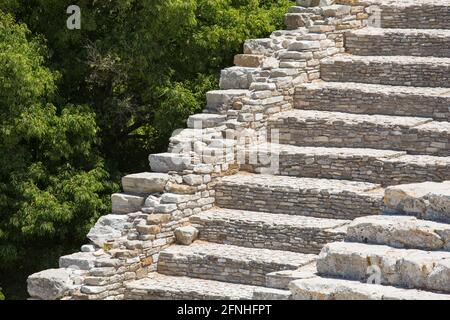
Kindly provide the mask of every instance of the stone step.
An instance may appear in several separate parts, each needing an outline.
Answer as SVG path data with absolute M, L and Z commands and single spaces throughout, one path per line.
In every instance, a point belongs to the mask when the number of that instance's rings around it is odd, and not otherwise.
M 253 297 L 253 292 L 257 287 L 253 286 L 208 280 L 190 278 L 186 277 L 180 277 L 168 276 L 154 273 L 145 278 L 140 280 L 129 282 L 125 284 L 125 299 L 128 300 L 251 300 Z
M 368 27 L 348 32 L 345 37 L 346 43 L 346 51 L 352 54 L 367 56 L 390 56 L 394 55 L 407 56 L 423 56 L 446 57 L 450 57 L 450 30 L 430 29 L 388 29 Z
M 424 155 L 407 155 L 406 152 L 385 150 L 356 148 L 308 147 L 304 147 L 271 143 L 263 143 L 263 144 L 246 147 L 246 165 L 241 165 L 241 169 L 250 172 L 262 173 L 272 169 L 272 173 L 287 176 L 293 176 L 315 178 L 338 179 L 371 182 L 386 186 L 417 182 L 450 180 L 450 157 L 439 157 Z M 266 159 L 277 159 L 271 163 Z M 272 164 L 276 161 L 276 167 Z
M 317 82 L 304 84 L 297 87 L 294 98 L 295 107 L 299 109 L 342 112 L 361 114 L 375 114 L 401 116 L 405 116 L 426 117 L 441 121 L 450 121 L 450 89 L 446 88 L 433 88 L 402 86 L 397 86 L 344 82 Z
M 341 180 L 334 180 L 255 174 L 241 173 L 235 175 L 221 178 L 216 185 L 216 205 L 224 208 L 284 214 L 309 216 L 321 218 L 342 219 L 353 219 L 360 216 L 380 214 L 382 210 L 384 190 L 378 184 Z
M 279 134 L 279 143 L 302 146 L 331 147 L 369 148 L 406 151 L 411 154 L 425 154 L 445 157 L 450 156 L 450 122 L 439 122 L 426 118 L 406 117 L 375 115 L 366 115 L 310 110 L 294 110 L 282 112 L 269 118 L 269 128 L 272 132 L 271 136 L 275 135 L 277 130 Z
M 317 277 L 304 279 L 295 280 L 290 283 L 290 288 L 293 300 L 450 300 L 450 295 L 412 289 L 406 289 L 375 284 L 371 284 L 348 280 L 340 279 Z
M 169 247 L 160 253 L 158 264 L 158 272 L 162 274 L 174 276 L 188 276 L 194 278 L 222 281 L 260 286 L 264 286 L 266 282 L 266 274 L 276 271 L 294 269 L 314 261 L 317 256 L 312 254 L 305 254 L 286 251 L 262 249 L 250 248 L 197 241 L 189 246 L 181 246 L 177 245 Z
M 317 261 L 317 266 L 318 274 L 331 277 L 335 277 L 366 282 L 369 280 L 379 281 L 380 284 L 425 290 L 450 293 L 450 252 L 440 251 L 426 251 L 411 249 L 399 249 L 381 245 L 374 245 L 346 242 L 336 242 L 325 245 Z
M 349 82 L 355 82 L 403 86 L 428 87 L 450 87 L 450 58 L 423 57 L 403 56 L 360 56 L 345 54 L 339 54 L 332 57 L 321 60 L 321 78 L 326 81 Z
M 346 237 L 346 241 L 367 243 L 371 244 L 386 245 L 397 248 L 428 250 L 430 251 L 439 250 L 450 251 L 450 224 L 439 223 L 435 222 L 417 219 L 416 217 L 379 215 L 380 216 L 370 216 L 358 218 L 352 221 L 348 229 Z
M 403 0 L 399 1 L 387 0 L 365 0 L 364 3 L 375 5 L 379 7 L 379 18 L 374 23 L 379 25 L 383 28 L 404 28 L 408 29 L 412 28 L 421 29 L 450 29 L 450 22 L 448 18 L 450 15 L 450 2 L 447 0 Z
M 199 231 L 199 239 L 210 242 L 254 248 L 259 248 L 289 251 L 293 252 L 318 254 L 324 245 L 330 242 L 343 240 L 345 233 L 345 226 L 351 221 L 345 220 L 327 219 L 279 214 L 227 209 L 220 209 L 219 208 L 203 212 L 190 217 L 190 221 Z

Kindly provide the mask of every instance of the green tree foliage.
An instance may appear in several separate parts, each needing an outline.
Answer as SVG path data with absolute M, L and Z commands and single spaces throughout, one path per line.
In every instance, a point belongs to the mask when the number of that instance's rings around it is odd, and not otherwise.
M 84 106 L 67 105 L 59 109 L 52 104 L 52 97 L 55 92 L 58 75 L 44 66 L 45 49 L 39 39 L 29 37 L 30 33 L 25 25 L 14 23 L 12 16 L 0 13 L 0 212 L 0 274 L 2 278 L 9 274 L 6 270 L 17 272 L 31 255 L 36 255 L 39 250 L 51 251 L 54 244 L 70 246 L 84 240 L 86 233 L 93 222 L 103 213 L 107 212 L 109 208 L 108 196 L 111 190 L 108 174 L 104 169 L 102 161 L 96 149 L 98 127 L 95 122 L 95 114 Z

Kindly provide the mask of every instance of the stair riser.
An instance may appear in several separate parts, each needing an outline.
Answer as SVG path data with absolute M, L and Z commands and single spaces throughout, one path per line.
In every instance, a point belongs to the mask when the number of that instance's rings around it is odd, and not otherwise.
M 346 233 L 329 232 L 325 230 L 308 230 L 281 225 L 272 225 L 245 223 L 244 221 L 232 222 L 222 222 L 201 220 L 193 216 L 190 220 L 199 230 L 199 236 L 200 240 L 217 243 L 234 245 L 246 247 L 288 251 L 311 254 L 318 254 L 324 245 L 331 242 L 342 241 Z
M 300 146 L 331 147 L 367 148 L 406 151 L 411 154 L 419 154 L 439 156 L 445 157 L 450 155 L 450 132 L 431 132 L 427 130 L 420 130 L 416 128 L 401 127 L 395 126 L 389 127 L 380 123 L 379 125 L 368 123 L 349 123 L 337 122 L 332 124 L 324 121 L 300 121 L 284 118 L 269 121 L 269 130 L 277 129 L 279 133 L 279 143 Z
M 367 56 L 377 55 L 378 56 L 391 56 L 395 55 L 406 56 L 423 56 L 446 57 L 450 57 L 450 36 L 445 36 L 441 37 L 424 34 L 412 34 L 390 33 L 386 33 L 381 35 L 357 35 L 351 34 L 346 37 L 346 51 L 351 54 Z
M 449 280 L 450 274 L 450 265 L 447 260 L 435 259 L 424 259 L 420 260 L 411 255 L 410 257 L 398 256 L 391 255 L 387 257 L 383 254 L 379 254 L 374 252 L 370 252 L 363 254 L 352 252 L 345 252 L 333 251 L 326 254 L 322 253 L 317 262 L 318 273 L 323 276 L 340 278 L 365 282 L 369 279 L 370 275 L 367 269 L 374 264 L 380 272 L 380 276 L 381 284 L 432 291 L 446 292 L 450 292 Z
M 304 87 L 297 90 L 295 96 L 295 107 L 299 109 L 327 111 L 341 112 L 345 112 L 357 114 L 374 114 L 402 116 L 427 117 L 442 121 L 450 121 L 450 94 L 446 97 L 407 94 L 379 93 L 363 92 L 355 88 L 350 88 L 343 90 L 328 88 L 312 88 Z
M 398 6 L 392 5 L 380 6 L 381 12 L 381 19 L 380 23 L 382 28 L 425 29 L 450 29 L 450 21 L 448 18 L 450 15 L 450 6 L 446 5 L 432 4 L 425 4 L 419 5 Z
M 179 256 L 161 252 L 158 264 L 158 272 L 162 274 L 174 276 L 185 276 L 202 279 L 213 280 L 235 283 L 252 285 L 265 286 L 266 274 L 275 271 L 296 269 L 298 267 L 294 264 L 284 264 L 265 263 L 242 261 L 237 261 L 228 259 L 205 256 L 192 255 L 190 256 Z
M 412 63 L 408 64 L 385 61 L 378 62 L 374 62 L 347 60 L 331 60 L 321 64 L 321 78 L 326 81 L 349 82 L 355 82 L 400 86 L 431 87 L 450 87 L 450 63 L 442 63 L 436 64 L 424 62 L 422 63 Z
M 382 195 L 376 195 L 346 192 L 330 194 L 326 192 L 321 193 L 316 190 L 304 191 L 301 192 L 297 190 L 261 188 L 242 185 L 236 185 L 220 183 L 216 186 L 216 204 L 220 207 L 225 208 L 258 211 L 264 212 L 308 216 L 323 218 L 346 219 L 353 219 L 360 216 L 381 214 L 383 205 Z
M 418 164 L 411 161 L 409 156 L 405 157 L 397 157 L 389 160 L 384 158 L 370 157 L 340 157 L 325 155 L 313 155 L 297 154 L 289 155 L 283 154 L 279 156 L 279 170 L 275 173 L 285 176 L 292 176 L 313 178 L 336 179 L 369 182 L 379 184 L 386 186 L 419 182 L 434 181 L 438 182 L 450 180 L 450 161 L 440 163 L 438 164 L 431 161 Z M 258 165 L 245 165 L 240 169 L 252 172 L 260 172 L 266 166 Z

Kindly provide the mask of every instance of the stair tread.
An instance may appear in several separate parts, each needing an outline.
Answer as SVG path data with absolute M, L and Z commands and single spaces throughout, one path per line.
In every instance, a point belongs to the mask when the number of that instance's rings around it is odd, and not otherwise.
M 418 165 L 422 165 L 426 166 L 431 164 L 436 165 L 450 165 L 450 157 L 443 157 L 428 155 L 410 155 L 403 151 L 397 151 L 381 149 L 365 148 L 330 147 L 311 147 L 297 146 L 285 144 L 269 143 L 261 143 L 263 144 L 250 146 L 246 149 L 250 152 L 270 152 L 277 153 L 281 155 L 297 155 L 320 156 L 327 156 L 341 159 L 370 157 L 387 162 L 393 162 L 412 163 Z
M 145 278 L 140 280 L 130 282 L 126 284 L 127 291 L 135 290 L 140 291 L 144 294 L 147 292 L 158 297 L 158 294 L 167 299 L 228 299 L 247 300 L 252 299 L 254 290 L 259 287 L 250 285 L 236 284 L 232 283 L 186 277 L 168 276 L 154 273 Z
M 375 35 L 394 34 L 409 35 L 413 35 L 422 34 L 432 36 L 441 36 L 445 37 L 450 36 L 450 29 L 418 29 L 410 28 L 412 29 L 394 28 L 386 28 L 368 27 L 357 29 L 349 32 L 350 35 L 359 35 L 357 36 L 366 35 Z
M 422 126 L 434 121 L 428 118 L 412 117 L 399 116 L 379 115 L 354 114 L 350 113 L 325 111 L 309 110 L 291 110 L 282 112 L 272 117 L 272 120 L 293 118 L 297 120 L 312 121 L 332 122 L 340 121 L 351 124 L 362 124 L 367 123 L 379 126 L 393 126 L 407 128 Z M 434 122 L 433 124 L 437 129 L 444 130 L 450 130 L 450 122 Z
M 391 63 L 406 65 L 426 64 L 437 65 L 446 65 L 446 66 L 450 64 L 450 58 L 446 57 L 434 57 L 426 56 L 428 57 L 410 56 L 362 56 L 347 54 L 337 54 L 331 57 L 323 59 L 321 62 L 323 64 L 333 63 L 335 61 L 341 61 L 360 62 L 365 64 L 374 63 L 378 63 L 382 64 Z
M 414 289 L 407 289 L 390 286 L 364 283 L 356 281 L 340 279 L 317 277 L 295 280 L 291 282 L 290 287 L 293 293 L 293 299 L 320 300 L 410 300 L 450 300 L 450 295 Z
M 316 190 L 325 189 L 330 193 L 348 192 L 361 193 L 368 193 L 376 195 L 384 194 L 384 190 L 377 184 L 344 180 L 308 178 L 285 176 L 279 176 L 259 174 L 253 174 L 242 172 L 238 173 L 238 174 L 221 178 L 220 183 L 252 185 L 257 187 L 268 188 L 272 187 L 301 190 Z
M 206 219 L 225 221 L 244 222 L 249 222 L 257 224 L 277 225 L 291 227 L 310 229 L 331 229 L 340 228 L 351 222 L 349 220 L 320 218 L 296 215 L 279 214 L 251 211 L 217 208 L 197 214 L 191 217 L 191 221 L 194 223 L 199 220 Z
M 207 257 L 213 259 L 223 259 L 235 261 L 251 263 L 278 264 L 285 266 L 290 266 L 294 269 L 307 264 L 315 260 L 316 255 L 277 250 L 250 248 L 231 245 L 219 244 L 200 241 L 196 241 L 192 245 L 188 246 L 174 245 L 164 250 L 161 255 L 168 256 L 166 255 L 181 257 L 194 256 L 203 258 Z
M 405 86 L 401 86 L 355 82 L 339 82 L 319 81 L 299 85 L 295 88 L 298 92 L 302 87 L 312 88 L 325 88 L 345 90 L 367 93 L 378 93 L 387 95 L 391 93 L 401 95 L 415 95 L 437 97 L 450 97 L 450 89 L 445 87 L 423 87 Z

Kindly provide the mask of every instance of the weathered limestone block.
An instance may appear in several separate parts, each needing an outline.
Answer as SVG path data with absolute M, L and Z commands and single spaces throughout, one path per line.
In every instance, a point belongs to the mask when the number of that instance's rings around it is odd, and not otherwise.
M 315 15 L 311 13 L 288 13 L 284 15 L 286 16 L 284 21 L 286 26 L 288 30 L 292 30 L 300 28 L 309 27 L 313 25 L 312 18 Z
M 262 64 L 266 57 L 264 55 L 246 54 L 236 54 L 234 58 L 234 64 L 237 66 L 243 67 L 258 68 L 262 66 Z
M 306 40 L 303 40 L 299 41 L 293 42 L 288 46 L 288 50 L 291 51 L 302 51 L 317 50 L 321 48 L 321 46 L 320 41 L 312 41 Z
M 287 290 L 282 290 L 270 288 L 261 287 L 257 287 L 253 294 L 253 300 L 290 300 L 291 298 L 291 292 Z
M 323 13 L 325 17 L 339 17 L 350 14 L 351 8 L 353 7 L 346 5 L 329 5 L 331 6 L 327 6 L 323 7 Z
M 145 202 L 145 197 L 134 195 L 124 194 L 120 193 L 116 193 L 111 196 L 112 206 L 112 212 L 115 214 L 123 214 L 135 212 L 140 211 L 143 206 Z
M 370 269 L 379 270 L 379 279 L 381 284 L 432 291 L 438 291 L 450 293 L 450 252 L 438 251 L 426 251 L 411 249 L 398 249 L 382 245 L 369 245 L 357 243 L 336 242 L 336 243 L 327 244 L 322 251 L 317 261 L 317 268 L 319 275 L 349 279 L 350 280 L 367 281 L 371 274 Z
M 174 231 L 177 242 L 178 243 L 184 245 L 189 245 L 195 241 L 198 236 L 198 231 L 195 227 L 189 226 L 184 226 L 186 227 L 181 227 L 174 230 L 176 231 Z
M 172 153 L 161 153 L 159 154 L 151 154 L 149 157 L 150 166 L 152 171 L 165 173 L 171 171 L 178 171 L 180 172 L 186 169 L 188 169 L 192 161 L 190 157 L 184 155 Z
M 386 189 L 384 200 L 388 210 L 391 212 L 398 212 L 403 214 L 412 215 L 424 219 L 446 222 L 450 222 L 450 181 L 446 181 L 441 183 L 430 182 L 393 186 Z
M 127 175 L 122 178 L 122 186 L 125 192 L 129 193 L 140 194 L 145 194 L 156 193 L 164 191 L 165 186 L 170 177 L 168 174 L 156 173 L 144 172 L 146 173 L 140 173 Z
M 321 7 L 328 6 L 332 5 L 335 1 L 336 0 L 297 0 L 296 2 L 298 6 L 309 7 L 319 6 Z
M 295 270 L 286 270 L 274 272 L 267 274 L 266 279 L 266 286 L 272 288 L 287 290 L 289 289 L 289 285 L 292 281 L 300 279 L 306 279 L 310 278 L 317 277 L 317 273 L 316 262 L 303 266 Z
M 440 294 L 425 291 L 415 290 L 410 290 L 387 286 L 378 285 L 340 279 L 314 277 L 308 279 L 296 280 L 290 283 L 290 288 L 293 300 L 446 300 L 450 299 L 450 295 Z
M 248 89 L 253 80 L 253 75 L 256 71 L 256 68 L 236 67 L 232 67 L 221 70 L 220 83 L 219 85 L 222 90 L 233 89 Z
M 46 300 L 54 300 L 62 298 L 68 291 L 72 289 L 74 285 L 71 276 L 71 272 L 65 269 L 50 269 L 33 274 L 27 278 L 27 288 L 28 292 L 31 297 Z
M 95 252 L 96 250 L 95 246 L 93 245 L 82 245 L 81 248 L 80 248 L 82 252 Z
M 61 268 L 69 268 L 83 270 L 88 270 L 94 267 L 95 265 L 96 257 L 91 253 L 82 252 L 78 252 L 76 253 L 60 257 L 59 262 L 60 269 Z
M 428 221 L 420 220 L 414 217 L 402 216 L 368 216 L 355 219 L 348 227 L 346 241 L 361 242 L 374 244 L 387 245 L 398 248 L 429 250 L 450 250 L 450 225 Z
M 252 54 L 269 56 L 273 54 L 274 50 L 272 46 L 273 46 L 273 40 L 269 38 L 265 38 L 261 39 L 249 39 L 244 42 L 244 54 Z
M 233 103 L 237 100 L 246 96 L 250 94 L 249 90 L 235 89 L 229 89 L 227 90 L 213 90 L 206 93 L 207 105 L 206 109 L 210 112 L 216 112 L 220 114 L 225 114 L 228 110 L 233 108 Z
M 101 247 L 107 242 L 119 238 L 122 234 L 122 232 L 127 224 L 128 218 L 126 215 L 117 215 L 111 214 L 100 217 L 94 226 L 92 227 L 87 236 L 93 243 L 99 247 Z
M 189 128 L 194 128 L 198 129 L 211 128 L 217 127 L 225 121 L 226 121 L 226 117 L 225 115 L 213 114 L 196 114 L 190 116 L 187 121 L 187 124 Z

